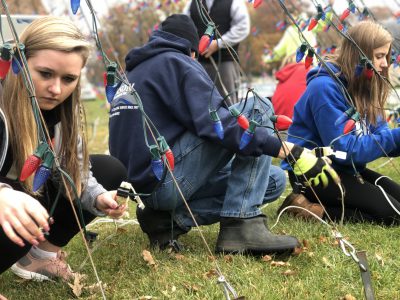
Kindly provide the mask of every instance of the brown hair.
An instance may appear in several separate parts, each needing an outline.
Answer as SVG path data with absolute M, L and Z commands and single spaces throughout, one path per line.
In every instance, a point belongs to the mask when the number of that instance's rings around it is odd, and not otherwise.
M 371 80 L 367 79 L 366 76 L 356 76 L 355 73 L 356 66 L 360 63 L 360 52 L 352 42 L 347 39 L 343 39 L 341 45 L 335 55 L 329 59 L 339 66 L 341 71 L 348 83 L 347 88 L 357 110 L 362 116 L 366 116 L 367 120 L 373 124 L 376 124 L 378 116 L 384 117 L 384 112 L 383 108 L 389 95 L 389 86 L 382 77 L 374 74 Z M 373 62 L 373 50 L 393 42 L 393 38 L 390 33 L 377 23 L 370 21 L 363 21 L 352 27 L 348 30 L 348 34 L 360 48 L 371 62 Z M 389 75 L 388 68 L 383 68 L 381 75 L 389 80 Z M 386 57 L 389 67 L 390 63 L 391 46 Z

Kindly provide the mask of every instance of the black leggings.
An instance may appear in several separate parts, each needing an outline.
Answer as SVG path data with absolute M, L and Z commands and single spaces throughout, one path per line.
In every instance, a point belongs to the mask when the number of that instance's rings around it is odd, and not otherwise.
M 383 175 L 368 169 L 360 173 L 364 181 L 364 184 L 360 183 L 354 175 L 342 172 L 336 170 L 341 179 L 341 183 L 345 191 L 344 203 L 345 209 L 344 216 L 344 220 L 358 222 L 363 221 L 374 222 L 387 225 L 400 224 L 400 216 L 391 206 L 388 202 L 384 194 L 379 187 L 375 185 L 375 180 Z M 326 211 L 331 218 L 336 221 L 340 220 L 342 213 L 342 199 L 340 190 L 331 178 L 328 187 L 324 189 L 320 187 L 314 188 L 314 190 L 325 207 Z M 400 213 L 400 185 L 386 177 L 384 177 L 377 182 L 384 190 L 391 203 Z M 305 193 L 306 198 L 312 202 L 319 203 L 310 188 L 306 188 Z M 296 179 L 292 172 L 289 172 L 289 177 L 292 188 Z
M 54 212 L 53 217 L 55 222 L 51 225 L 49 235 L 45 238 L 54 245 L 61 247 L 65 246 L 79 231 L 79 227 L 74 216 L 69 200 L 65 198 L 61 197 L 58 202 Z M 126 169 L 119 160 L 111 156 L 105 155 L 96 155 L 90 155 L 93 175 L 104 188 L 108 190 L 114 190 L 118 188 L 121 182 L 126 180 L 127 176 Z M 5 234 L 0 226 L 0 274 L 6 270 L 14 263 L 26 254 L 30 250 L 31 246 L 28 242 L 24 241 L 26 247 L 21 247 L 11 241 Z M 57 193 L 57 188 L 49 181 L 43 194 L 49 196 L 38 199 L 47 210 L 50 210 L 51 205 Z M 90 223 L 96 216 L 84 210 L 83 211 L 83 216 L 85 224 Z

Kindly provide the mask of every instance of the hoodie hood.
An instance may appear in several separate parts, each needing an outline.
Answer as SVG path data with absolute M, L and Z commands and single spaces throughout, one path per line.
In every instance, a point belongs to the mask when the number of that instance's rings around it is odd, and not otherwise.
M 327 70 L 323 65 L 320 64 L 316 67 L 315 67 L 308 72 L 306 82 L 307 80 L 307 85 L 309 84 L 311 80 L 317 77 L 321 77 L 326 76 L 331 77 Z M 340 72 L 340 68 L 336 65 L 332 63 L 326 61 L 326 65 L 331 69 L 334 74 L 339 74 Z M 343 75 L 340 75 L 339 78 L 346 86 L 347 84 L 347 83 Z
M 288 80 L 293 74 L 297 72 L 301 72 L 304 76 L 305 78 L 307 71 L 305 68 L 304 63 L 291 63 L 286 65 L 285 66 L 275 73 L 275 78 L 280 82 L 284 82 Z
M 151 36 L 148 42 L 144 46 L 135 48 L 130 51 L 125 58 L 126 68 L 127 73 L 144 61 L 164 52 L 175 52 L 184 54 L 190 56 L 191 54 L 191 44 L 188 40 L 179 37 L 171 33 L 162 31 L 157 29 Z

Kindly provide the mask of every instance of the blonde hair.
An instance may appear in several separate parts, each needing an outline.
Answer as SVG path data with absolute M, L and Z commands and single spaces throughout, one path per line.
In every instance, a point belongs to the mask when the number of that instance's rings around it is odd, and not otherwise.
M 362 116 L 366 116 L 369 122 L 376 124 L 378 116 L 384 117 L 384 112 L 383 108 L 387 100 L 389 93 L 389 86 L 380 76 L 374 75 L 370 81 L 364 76 L 356 76 L 355 73 L 356 66 L 360 63 L 360 54 L 358 49 L 354 46 L 352 42 L 344 38 L 335 56 L 329 59 L 340 67 L 341 71 L 348 83 L 347 88 L 355 104 L 357 110 Z M 377 23 L 370 21 L 363 21 L 349 29 L 348 34 L 360 48 L 373 64 L 373 50 L 393 42 L 393 38 L 390 33 Z M 389 80 L 389 73 L 388 69 L 391 62 L 390 58 L 391 52 L 391 45 L 389 51 L 386 57 L 388 68 L 383 69 L 381 75 Z
M 29 95 L 20 72 L 18 76 L 9 74 L 3 83 L 3 95 L 0 104 L 6 115 L 9 128 L 11 149 L 16 170 L 19 174 L 26 159 L 31 155 L 38 145 L 38 132 Z M 85 125 L 85 120 L 83 107 L 80 101 L 80 81 L 78 81 L 76 88 L 70 96 L 59 106 L 61 127 L 61 143 L 60 154 L 62 167 L 71 177 L 80 195 L 82 187 L 82 173 L 88 172 L 88 154 L 84 129 Z M 71 53 L 78 53 L 82 58 L 84 66 L 87 61 L 90 50 L 90 45 L 80 31 L 72 22 L 65 18 L 48 16 L 33 21 L 21 34 L 20 40 L 25 46 L 25 55 L 27 60 L 41 50 L 53 50 Z M 82 138 L 83 166 L 80 166 L 78 154 L 78 142 Z M 32 192 L 32 177 L 23 184 L 27 192 Z

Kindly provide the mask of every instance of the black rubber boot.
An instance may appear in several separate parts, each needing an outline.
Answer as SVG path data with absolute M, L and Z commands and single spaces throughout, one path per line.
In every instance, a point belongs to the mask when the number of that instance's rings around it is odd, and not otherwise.
M 250 218 L 221 218 L 219 235 L 216 246 L 216 253 L 245 253 L 258 255 L 278 253 L 292 252 L 296 246 L 300 246 L 300 244 L 296 238 L 291 236 L 275 235 L 270 232 L 265 223 L 266 215 L 260 215 Z
M 164 250 L 170 246 L 174 248 L 174 250 L 179 251 L 181 247 L 177 241 L 178 237 L 183 234 L 188 232 L 182 229 L 173 221 L 170 213 L 166 211 L 155 210 L 151 208 L 146 206 L 143 210 L 137 207 L 136 213 L 138 221 L 142 231 L 146 233 L 150 241 L 150 248 L 159 248 L 160 250 Z

